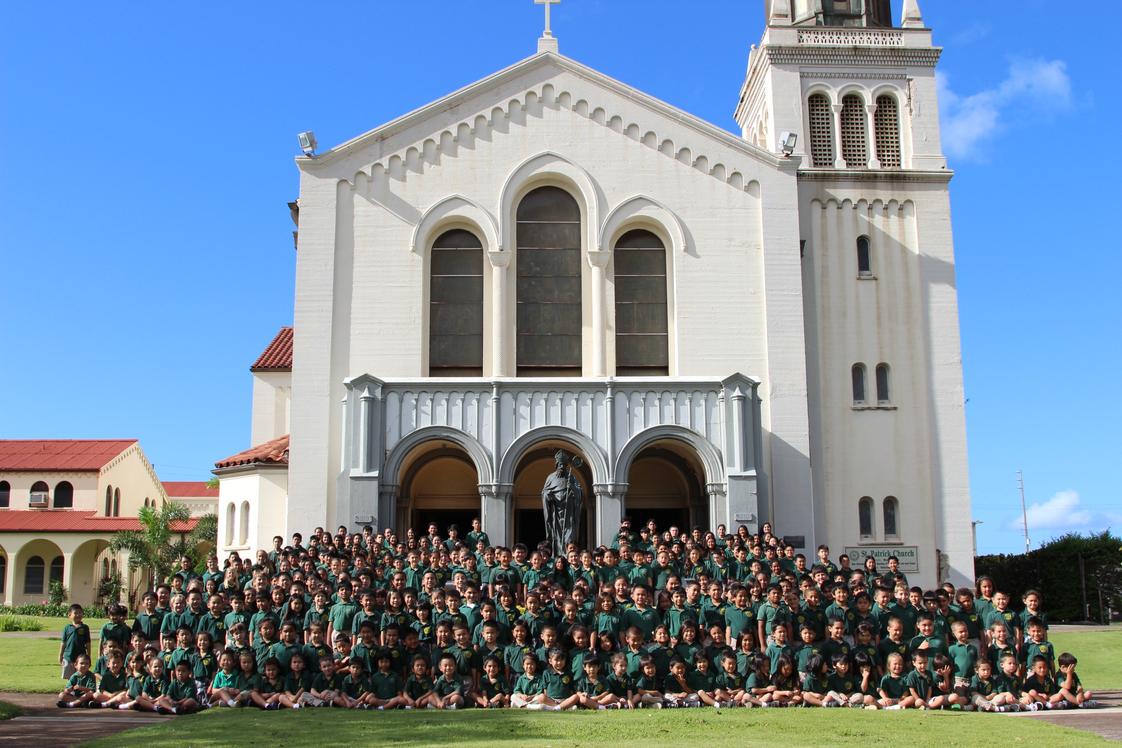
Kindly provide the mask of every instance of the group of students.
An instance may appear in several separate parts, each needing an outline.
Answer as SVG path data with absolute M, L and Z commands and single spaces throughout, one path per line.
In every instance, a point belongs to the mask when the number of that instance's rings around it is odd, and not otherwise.
M 1009 595 L 982 577 L 974 590 L 946 584 L 929 592 L 910 585 L 893 557 L 883 572 L 871 556 L 857 569 L 844 554 L 836 565 L 823 545 L 811 564 L 764 525 L 760 533 L 669 529 L 660 533 L 653 521 L 635 531 L 626 519 L 612 545 L 590 551 L 571 546 L 565 557 L 552 558 L 547 546 L 492 547 L 477 518 L 464 539 L 454 526 L 441 538 L 436 527 L 399 539 L 392 531 L 330 534 L 318 528 L 305 545 L 299 533 L 250 559 L 232 553 L 222 569 L 214 556 L 199 575 L 185 557 L 173 578 L 144 594 L 131 625 L 124 605 L 110 605 L 95 663 L 81 606 L 72 604 L 59 655 L 66 686 L 58 697 L 58 707 L 118 708 L 180 714 L 209 707 L 402 709 L 524 708 L 533 710 L 807 706 L 888 709 L 1038 710 L 1098 705 L 1080 683 L 1074 655 L 1055 652 L 1047 637 L 1048 621 L 1039 592 L 1024 592 L 1022 611 L 1012 611 Z

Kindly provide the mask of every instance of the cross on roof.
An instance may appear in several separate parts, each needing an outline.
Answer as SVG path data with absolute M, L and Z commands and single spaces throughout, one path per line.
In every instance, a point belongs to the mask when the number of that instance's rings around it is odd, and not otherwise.
M 540 5 L 544 5 L 545 9 L 545 26 L 543 34 L 543 37 L 552 37 L 550 22 L 550 14 L 552 4 L 557 4 L 562 0 L 534 0 L 534 3 Z

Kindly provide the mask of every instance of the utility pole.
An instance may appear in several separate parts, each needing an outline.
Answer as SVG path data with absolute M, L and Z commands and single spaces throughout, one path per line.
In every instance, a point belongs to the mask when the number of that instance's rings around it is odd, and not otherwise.
M 1022 471 L 1018 469 L 1017 474 L 1022 508 L 1025 545 L 1025 552 L 1027 555 L 1030 551 L 1030 543 L 1027 520 L 1027 511 L 1025 499 L 1023 475 Z

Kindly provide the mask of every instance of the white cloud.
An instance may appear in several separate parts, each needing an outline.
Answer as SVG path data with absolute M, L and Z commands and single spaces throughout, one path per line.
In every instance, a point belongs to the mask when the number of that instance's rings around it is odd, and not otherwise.
M 1011 117 L 1027 121 L 1024 116 L 1030 108 L 1035 112 L 1052 113 L 1068 109 L 1072 101 L 1071 82 L 1066 70 L 1066 63 L 1061 60 L 1012 61 L 1007 76 L 997 86 L 964 96 L 951 89 L 949 78 L 943 74 L 936 74 L 942 113 L 942 133 L 944 149 L 950 156 L 965 159 L 978 159 L 982 154 L 981 147 L 986 140 L 992 138 L 1003 130 Z
M 1065 490 L 1055 494 L 1049 499 L 1041 503 L 1032 503 L 1027 505 L 1028 530 L 1031 537 L 1037 531 L 1051 529 L 1071 529 L 1085 527 L 1091 524 L 1093 519 L 1092 513 L 1080 507 L 1080 497 L 1075 490 Z M 1008 522 L 1009 529 L 1022 530 L 1023 526 L 1022 516 L 1018 514 Z

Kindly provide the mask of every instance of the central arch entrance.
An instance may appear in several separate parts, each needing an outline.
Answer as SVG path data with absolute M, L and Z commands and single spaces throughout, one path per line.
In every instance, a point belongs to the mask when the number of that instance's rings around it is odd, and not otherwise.
M 559 449 L 580 457 L 584 464 L 573 471 L 582 490 L 582 503 L 581 521 L 577 531 L 577 543 L 582 547 L 588 548 L 594 525 L 595 497 L 592 492 L 593 480 L 587 457 L 567 442 L 560 440 L 545 440 L 536 444 L 525 453 L 517 464 L 513 489 L 514 525 L 514 542 L 525 544 L 530 550 L 546 539 L 541 490 L 546 478 L 555 468 L 554 454 Z
M 436 523 L 440 536 L 446 536 L 449 525 L 457 525 L 462 538 L 470 528 L 472 519 L 480 516 L 479 477 L 473 461 L 465 450 L 453 442 L 438 439 L 424 442 L 413 449 L 405 459 L 401 469 L 400 492 L 398 502 L 399 532 L 411 528 L 420 536 L 425 534 L 430 523 Z
M 672 439 L 658 441 L 643 448 L 631 463 L 628 473 L 628 487 L 623 514 L 631 519 L 633 529 L 646 524 L 653 519 L 661 533 L 674 524 L 685 532 L 694 525 L 708 530 L 709 521 L 704 469 L 697 455 L 689 445 Z

